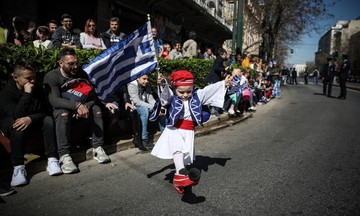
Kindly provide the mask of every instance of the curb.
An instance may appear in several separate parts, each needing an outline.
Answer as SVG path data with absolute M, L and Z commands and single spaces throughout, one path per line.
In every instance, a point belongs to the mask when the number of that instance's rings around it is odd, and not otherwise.
M 346 82 L 346 88 L 349 89 L 360 91 L 360 86 L 356 86 L 352 85 L 351 84 L 350 82 L 350 86 L 348 82 Z M 334 83 L 333 86 L 339 87 L 341 86 L 337 83 Z

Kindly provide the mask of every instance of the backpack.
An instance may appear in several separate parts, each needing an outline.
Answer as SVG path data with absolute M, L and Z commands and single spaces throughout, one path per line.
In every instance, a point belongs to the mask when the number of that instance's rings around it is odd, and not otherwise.
M 61 87 L 61 92 L 62 97 L 70 100 L 76 102 L 85 103 L 91 94 L 93 89 L 92 85 L 89 80 L 80 78 L 76 78 L 66 81 Z
M 245 101 L 249 101 L 251 98 L 251 94 L 250 90 L 246 88 L 246 89 L 243 90 L 242 95 L 242 99 Z

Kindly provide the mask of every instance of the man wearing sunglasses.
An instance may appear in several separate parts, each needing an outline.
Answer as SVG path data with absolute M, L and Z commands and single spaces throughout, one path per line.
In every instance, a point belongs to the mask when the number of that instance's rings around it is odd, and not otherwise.
M 61 17 L 61 22 L 62 26 L 61 26 L 55 30 L 55 31 L 52 35 L 51 39 L 54 46 L 54 47 L 58 48 L 63 47 L 73 48 L 73 49 L 77 48 L 81 49 L 82 45 L 80 41 L 80 30 L 76 31 L 76 30 L 71 27 L 73 27 L 71 15 L 67 14 L 63 14 Z
M 67 97 L 63 90 L 64 83 L 68 83 L 73 80 L 88 80 L 86 73 L 79 67 L 77 56 L 74 49 L 68 48 L 63 48 L 59 54 L 59 65 L 60 67 L 47 73 L 44 78 L 44 82 L 45 88 L 48 93 L 49 101 L 53 108 L 54 109 L 53 114 L 55 121 L 55 125 L 58 148 L 58 152 L 60 157 L 61 170 L 66 174 L 78 172 L 78 169 L 72 160 L 70 154 L 69 129 L 71 121 L 75 121 L 86 120 L 90 122 L 90 128 L 92 135 L 93 159 L 97 160 L 100 163 L 105 163 L 110 162 L 110 159 L 103 149 L 104 140 L 103 136 L 104 132 L 103 127 L 103 119 L 101 109 L 98 105 L 98 99 L 93 89 L 89 92 L 84 101 L 77 101 Z M 69 94 L 72 92 L 64 91 Z M 82 90 L 78 89 L 79 93 Z

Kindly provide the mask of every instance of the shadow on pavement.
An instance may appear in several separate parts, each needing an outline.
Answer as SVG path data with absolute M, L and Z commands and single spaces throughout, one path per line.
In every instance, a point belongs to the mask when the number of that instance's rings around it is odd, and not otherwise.
M 196 156 L 196 161 L 195 159 L 194 164 L 191 165 L 187 168 L 191 168 L 194 167 L 202 171 L 208 171 L 210 165 L 212 165 L 216 164 L 221 166 L 225 166 L 227 161 L 232 159 L 230 158 L 213 158 L 206 156 Z M 175 171 L 174 172 L 175 167 L 174 164 L 170 164 L 154 172 L 147 174 L 148 179 L 149 178 L 153 178 L 152 177 L 167 170 L 172 170 L 170 173 L 166 174 L 166 176 L 165 180 L 168 180 L 172 183 Z
M 187 187 L 186 189 L 185 187 L 185 192 L 181 199 L 181 201 L 182 201 L 189 204 L 196 204 L 204 202 L 207 199 L 203 196 L 198 196 L 192 192 L 192 187 Z

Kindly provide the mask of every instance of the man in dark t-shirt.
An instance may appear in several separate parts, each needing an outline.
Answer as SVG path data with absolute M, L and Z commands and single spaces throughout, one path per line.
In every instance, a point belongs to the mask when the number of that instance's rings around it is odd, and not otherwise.
M 87 81 L 87 76 L 84 71 L 79 68 L 77 57 L 74 49 L 68 48 L 63 48 L 59 54 L 59 68 L 47 73 L 44 78 L 44 83 L 50 103 L 54 109 L 53 114 L 55 121 L 56 134 L 61 166 L 63 173 L 73 173 L 78 172 L 78 169 L 73 162 L 70 156 L 69 129 L 71 120 L 87 120 L 91 121 L 92 140 L 93 152 L 93 159 L 97 160 L 100 163 L 105 163 L 110 162 L 110 158 L 107 155 L 102 147 L 104 143 L 103 134 L 104 134 L 102 112 L 97 103 L 97 97 L 93 89 L 89 93 L 84 101 L 78 101 L 66 98 L 64 92 L 68 94 L 74 91 L 63 91 L 63 84 L 71 80 L 80 78 Z M 81 92 L 80 89 L 77 91 Z

